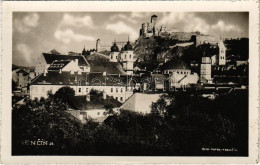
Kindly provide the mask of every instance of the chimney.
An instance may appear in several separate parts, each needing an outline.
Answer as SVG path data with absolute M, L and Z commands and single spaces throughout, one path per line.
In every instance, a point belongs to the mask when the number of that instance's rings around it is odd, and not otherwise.
M 120 73 L 119 72 L 118 77 L 120 77 Z
M 78 59 L 75 59 L 75 62 L 78 67 Z
M 104 73 L 103 71 L 103 76 L 106 76 L 107 75 L 106 70 Z
M 62 72 L 62 70 L 60 68 L 59 71 L 60 75 Z

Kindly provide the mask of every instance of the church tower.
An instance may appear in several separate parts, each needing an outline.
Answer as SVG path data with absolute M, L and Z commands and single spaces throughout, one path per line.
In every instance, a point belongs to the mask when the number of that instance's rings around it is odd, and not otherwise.
M 101 50 L 101 48 L 100 39 L 97 39 L 96 44 L 96 52 L 100 52 Z
M 218 62 L 219 60 L 219 65 L 226 65 L 226 48 L 224 44 L 223 40 L 220 40 L 218 44 L 219 52 L 219 57 Z
M 128 37 L 128 42 L 126 44 L 123 48 L 123 50 L 121 54 L 121 61 L 123 64 L 123 68 L 127 74 L 133 74 L 133 69 L 134 55 L 134 51 L 132 46 L 129 40 L 129 39 Z
M 206 80 L 210 81 L 211 79 L 211 58 L 207 56 L 203 56 L 202 59 L 200 71 L 200 75 L 201 79 L 203 76 Z
M 115 41 L 112 47 L 111 46 L 110 58 L 110 62 L 118 62 L 119 60 L 119 49 L 117 45 L 116 46 L 116 42 Z

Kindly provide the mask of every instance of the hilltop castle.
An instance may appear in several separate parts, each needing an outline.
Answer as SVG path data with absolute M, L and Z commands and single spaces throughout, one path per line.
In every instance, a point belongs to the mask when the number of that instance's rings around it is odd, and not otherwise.
M 153 15 L 152 14 L 150 23 L 144 23 L 142 24 L 142 28 L 140 30 L 140 36 L 148 37 L 155 36 L 159 36 L 162 34 L 160 33 L 164 33 L 166 32 L 166 28 L 165 26 L 161 26 L 159 29 L 156 24 L 157 20 L 157 17 L 159 16 Z
M 215 44 L 215 45 L 219 42 L 219 38 L 214 36 L 202 34 L 199 32 L 198 31 L 194 32 L 184 32 L 176 30 L 172 31 L 167 30 L 167 27 L 163 25 L 159 27 L 158 28 L 157 21 L 158 15 L 152 15 L 151 18 L 150 23 L 143 23 L 141 28 L 140 31 L 140 37 L 142 37 L 149 38 L 154 36 L 157 37 L 169 38 L 181 41 L 191 41 L 195 42 L 196 46 L 206 43 Z

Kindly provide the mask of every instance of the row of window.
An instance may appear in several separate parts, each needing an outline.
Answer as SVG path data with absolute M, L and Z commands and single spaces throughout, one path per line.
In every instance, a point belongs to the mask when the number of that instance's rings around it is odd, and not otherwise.
M 78 92 L 81 93 L 82 92 L 82 88 L 78 88 Z M 124 89 L 122 88 L 120 88 L 120 92 L 123 93 L 124 91 Z M 115 90 L 117 94 L 119 91 L 119 89 L 117 88 Z M 90 92 L 89 91 L 88 87 L 87 89 L 86 87 L 86 93 Z M 113 93 L 114 89 L 115 88 L 111 88 L 111 93 Z
M 83 88 L 78 88 L 78 92 L 81 93 L 82 89 Z M 89 89 L 87 87 L 86 89 L 86 93 L 88 93 Z
M 123 97 L 118 98 L 120 97 L 116 97 L 117 102 L 118 101 L 123 101 Z M 120 99 L 121 100 L 119 100 L 119 99 Z
M 176 71 L 177 74 L 189 74 L 189 72 L 187 71 Z M 171 71 L 167 70 L 169 71 L 165 71 L 166 74 L 174 73 L 175 72 Z
M 87 112 L 80 112 L 80 115 L 87 115 Z M 97 115 L 100 115 L 102 113 L 98 112 L 97 111 Z M 106 115 L 106 112 L 103 112 L 103 115 Z M 89 114 L 89 116 L 90 116 L 90 115 Z
M 78 92 L 81 93 L 82 92 L 82 88 L 78 88 Z M 35 92 L 39 90 L 38 89 L 37 87 L 34 87 L 34 90 Z M 42 87 L 41 90 L 43 92 L 45 92 L 45 87 Z M 120 88 L 120 92 L 122 93 L 124 92 L 123 88 Z M 90 92 L 89 91 L 88 87 L 87 89 L 86 87 L 86 93 Z M 118 87 L 117 89 L 116 87 L 116 93 L 118 93 L 119 91 Z M 111 93 L 113 93 L 113 88 L 111 88 Z M 52 86 L 50 89 L 51 90 L 53 90 Z
M 220 56 L 220 59 L 225 59 L 224 56 Z
M 111 89 L 111 93 L 113 93 L 114 89 L 112 87 Z M 116 89 L 116 93 L 120 92 L 119 91 L 117 87 Z M 123 88 L 120 89 L 121 93 L 123 93 Z
M 111 56 L 111 59 L 113 59 L 113 53 Z M 118 56 L 116 54 L 116 59 L 118 59 Z M 130 54 L 129 58 L 131 59 L 132 57 Z M 127 58 L 126 54 L 125 56 L 125 60 Z

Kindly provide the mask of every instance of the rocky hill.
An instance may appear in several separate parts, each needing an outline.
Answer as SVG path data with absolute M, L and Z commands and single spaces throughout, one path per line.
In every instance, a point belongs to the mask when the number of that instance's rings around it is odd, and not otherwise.
M 135 46 L 134 47 L 135 57 L 137 61 L 135 65 L 142 68 L 146 67 L 148 71 L 150 71 L 154 69 L 159 65 L 157 64 L 164 62 L 165 59 L 170 60 L 170 59 L 178 57 L 178 58 L 182 58 L 187 49 L 190 49 L 190 47 L 194 47 L 193 43 L 189 41 L 180 41 L 175 39 L 156 37 L 149 37 L 151 38 L 140 37 L 136 42 Z

